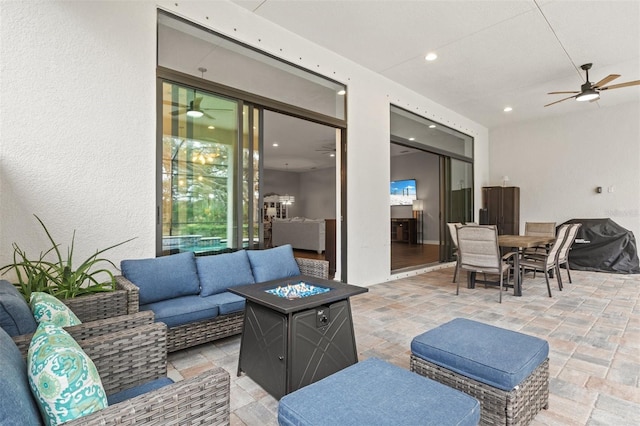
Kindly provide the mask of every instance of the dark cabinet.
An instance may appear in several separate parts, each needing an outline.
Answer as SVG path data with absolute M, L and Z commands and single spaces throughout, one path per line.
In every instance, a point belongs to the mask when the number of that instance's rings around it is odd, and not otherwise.
M 498 234 L 519 235 L 519 228 L 520 216 L 519 212 L 520 196 L 520 187 L 513 187 L 491 186 L 482 188 L 483 208 L 480 213 L 480 223 L 485 224 L 496 225 L 498 230 Z
M 325 219 L 325 258 L 329 263 L 329 274 L 331 279 L 335 275 L 336 269 L 336 252 L 337 254 L 336 245 L 336 219 Z
M 392 218 L 391 221 L 391 242 L 403 242 L 411 244 L 417 244 L 417 220 L 414 218 Z

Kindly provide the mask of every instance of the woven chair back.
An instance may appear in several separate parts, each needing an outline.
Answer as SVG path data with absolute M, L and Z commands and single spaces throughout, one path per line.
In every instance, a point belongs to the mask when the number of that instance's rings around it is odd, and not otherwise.
M 556 230 L 556 222 L 525 222 L 525 236 L 547 236 L 554 237 Z
M 554 244 L 550 248 L 546 258 L 545 263 L 548 269 L 556 263 L 560 250 L 564 243 L 568 234 L 570 226 L 568 225 L 562 225 L 558 230 Z
M 569 227 L 564 243 L 560 249 L 559 248 L 558 260 L 559 264 L 567 261 L 568 254 L 571 247 L 576 238 L 578 230 L 581 224 L 570 224 L 568 225 L 562 225 Z
M 447 223 L 449 230 L 451 238 L 455 248 L 459 247 L 458 246 L 457 235 L 457 227 L 462 225 L 462 224 L 458 222 L 459 223 Z
M 500 274 L 502 270 L 500 249 L 498 248 L 497 229 L 495 225 L 466 225 L 457 227 L 458 247 L 460 258 L 460 268 L 480 270 L 486 272 L 494 271 Z

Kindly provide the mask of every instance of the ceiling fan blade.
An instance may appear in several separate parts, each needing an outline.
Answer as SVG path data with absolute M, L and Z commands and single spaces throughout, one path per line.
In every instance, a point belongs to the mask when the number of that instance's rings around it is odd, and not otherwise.
M 565 98 L 559 100 L 546 105 L 543 106 L 545 107 L 550 106 L 566 100 L 571 99 L 577 97 L 575 96 L 576 95 Z
M 209 114 L 208 113 L 201 110 L 202 113 L 203 111 L 203 115 L 208 118 L 212 120 L 216 120 L 217 119 L 213 116 Z
M 616 74 L 611 74 L 609 75 L 593 85 L 594 88 L 598 88 L 620 77 L 620 75 Z
M 622 83 L 616 84 L 604 87 L 599 88 L 598 90 L 600 91 L 625 87 L 640 85 L 640 80 L 635 80 L 637 81 L 633 81 Z
M 577 94 L 582 93 L 579 91 L 558 91 L 554 92 L 550 92 L 547 94 Z

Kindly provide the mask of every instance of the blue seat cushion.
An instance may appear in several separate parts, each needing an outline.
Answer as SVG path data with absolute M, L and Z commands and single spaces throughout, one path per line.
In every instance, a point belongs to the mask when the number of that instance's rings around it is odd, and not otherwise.
M 0 327 L 6 331 L 11 337 L 15 336 L 34 333 L 37 327 L 37 324 L 29 306 L 24 298 L 13 284 L 5 280 L 0 280 Z
M 122 402 L 135 397 L 161 388 L 170 384 L 175 383 L 170 378 L 166 377 L 162 377 L 145 383 L 113 394 L 108 397 L 108 402 L 109 406 Z
M 480 418 L 480 404 L 475 398 L 449 387 L 378 359 L 370 358 L 347 368 L 285 396 L 280 400 L 278 410 L 278 421 L 281 426 L 324 425 L 461 425 L 477 425 Z
M 150 310 L 154 312 L 155 317 L 155 321 L 165 323 L 169 328 L 206 319 L 211 319 L 219 316 L 219 308 L 217 302 L 211 297 L 204 298 L 196 295 L 197 296 L 185 296 L 142 305 L 140 305 L 140 310 Z
M 300 275 L 300 270 L 293 254 L 293 250 L 291 245 L 287 244 L 282 246 L 264 250 L 251 250 L 247 251 L 256 284 L 267 281 Z
M 177 254 L 155 258 L 126 260 L 121 261 L 121 270 L 124 277 L 139 287 L 139 300 L 142 305 L 183 296 L 200 294 L 200 285 L 197 273 L 194 252 L 185 252 Z
M 548 357 L 549 346 L 547 341 L 521 333 L 462 318 L 458 318 L 415 337 L 411 343 L 411 350 L 414 355 L 427 361 L 443 367 L 462 375 L 505 391 L 510 391 L 523 381 Z
M 255 283 L 249 259 L 245 250 L 240 250 L 235 252 L 208 256 L 196 257 L 197 271 L 201 287 L 201 296 L 208 296 L 226 291 L 228 288 L 240 285 L 251 284 Z
M 218 305 L 219 309 L 219 314 L 224 315 L 229 314 L 235 312 L 240 312 L 244 310 L 245 304 L 245 299 L 242 297 L 232 293 L 228 292 L 225 292 L 205 297 L 209 299 Z
M 19 350 L 9 335 L 2 329 L 0 329 L 0 425 L 20 426 L 27 425 L 38 425 L 42 424 L 42 420 L 40 416 L 38 407 L 32 395 L 28 381 L 27 368 L 26 364 Z

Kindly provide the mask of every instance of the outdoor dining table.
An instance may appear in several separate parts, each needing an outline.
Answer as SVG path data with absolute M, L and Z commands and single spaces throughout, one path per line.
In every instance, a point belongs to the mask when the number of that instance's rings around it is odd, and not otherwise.
M 522 277 L 519 270 L 519 261 L 520 251 L 524 249 L 540 246 L 544 246 L 553 243 L 556 237 L 540 236 L 510 235 L 498 235 L 498 244 L 500 247 L 514 249 L 518 252 L 514 259 L 514 296 L 522 296 Z

